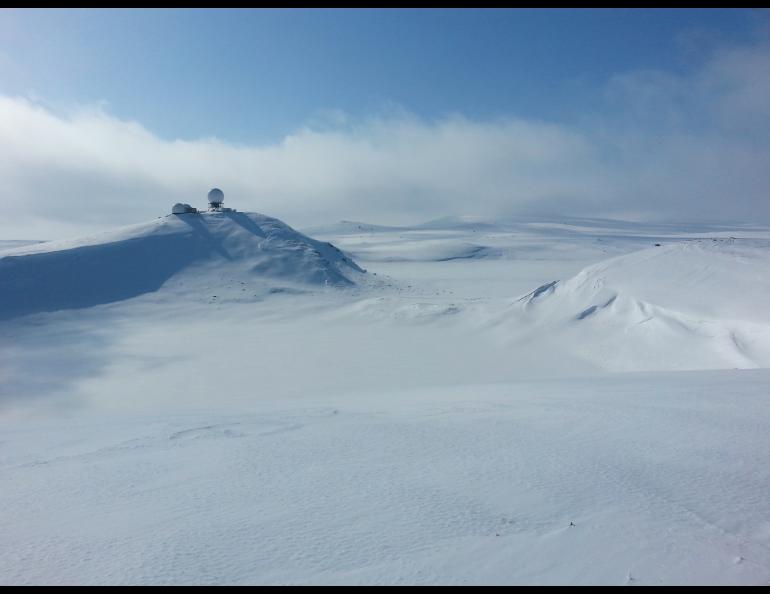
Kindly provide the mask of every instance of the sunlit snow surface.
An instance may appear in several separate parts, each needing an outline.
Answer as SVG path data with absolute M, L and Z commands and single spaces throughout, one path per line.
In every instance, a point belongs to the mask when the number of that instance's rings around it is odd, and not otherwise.
M 770 564 L 770 232 L 765 227 L 645 225 L 596 220 L 444 219 L 406 229 L 347 222 L 298 232 L 269 216 L 236 214 L 173 216 L 76 241 L 0 247 L 0 511 L 0 584 L 769 584 Z

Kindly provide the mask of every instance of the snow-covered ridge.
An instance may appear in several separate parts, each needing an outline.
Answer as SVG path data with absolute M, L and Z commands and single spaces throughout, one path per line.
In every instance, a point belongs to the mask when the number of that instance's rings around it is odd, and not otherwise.
M 159 289 L 166 281 L 194 265 L 210 264 L 245 277 L 318 286 L 342 286 L 355 284 L 354 276 L 363 272 L 359 266 L 330 243 L 317 241 L 293 229 L 278 219 L 255 213 L 227 212 L 211 212 L 196 214 L 169 215 L 156 220 L 78 239 L 34 244 L 0 252 L 0 319 L 36 312 L 84 307 L 126 299 Z

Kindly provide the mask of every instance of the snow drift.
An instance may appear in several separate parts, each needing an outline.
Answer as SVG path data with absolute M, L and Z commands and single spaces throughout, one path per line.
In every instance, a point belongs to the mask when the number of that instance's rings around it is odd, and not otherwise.
M 195 265 L 253 278 L 318 286 L 342 286 L 354 284 L 354 275 L 364 272 L 358 265 L 331 244 L 309 238 L 277 219 L 255 213 L 214 212 L 197 214 L 169 215 L 157 220 L 75 240 L 41 243 L 0 252 L 0 320 L 37 312 L 87 307 L 126 299 L 157 290 L 171 278 Z
M 529 327 L 528 340 L 537 340 L 555 334 L 583 357 L 605 368 L 618 371 L 661 369 L 746 368 L 770 366 L 770 309 L 766 303 L 770 290 L 770 242 L 763 240 L 738 240 L 732 239 L 701 239 L 650 248 L 607 260 L 588 267 L 566 282 L 550 281 L 517 300 L 513 307 L 515 323 Z

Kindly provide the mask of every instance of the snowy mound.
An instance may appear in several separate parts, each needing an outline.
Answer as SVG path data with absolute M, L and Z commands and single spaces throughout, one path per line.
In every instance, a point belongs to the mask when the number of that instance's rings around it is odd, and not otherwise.
M 565 282 L 551 281 L 519 299 L 516 304 L 516 322 L 536 331 L 539 339 L 547 335 L 558 335 L 562 344 L 570 343 L 575 352 L 601 367 L 614 370 L 745 368 L 770 366 L 770 308 L 766 297 L 770 294 L 770 242 L 761 240 L 703 239 L 646 249 L 592 265 Z
M 505 219 L 488 219 L 484 217 L 467 215 L 461 216 L 447 216 L 425 222 L 416 227 L 420 229 L 433 230 L 494 230 L 507 227 Z
M 0 252 L 0 319 L 36 312 L 85 307 L 122 300 L 157 290 L 171 279 L 183 273 L 192 278 L 206 277 L 208 289 L 215 289 L 224 277 L 246 279 L 317 286 L 342 286 L 354 284 L 354 276 L 364 271 L 331 244 L 309 238 L 277 219 L 254 213 L 225 212 L 170 215 L 153 221 L 75 240 L 41 243 Z
M 477 260 L 497 258 L 501 256 L 502 251 L 489 246 L 453 239 L 419 239 L 412 241 L 403 240 L 387 243 L 372 243 L 368 245 L 355 248 L 354 252 L 356 257 L 374 262 L 446 262 L 454 260 Z
M 342 220 L 337 223 L 319 226 L 303 229 L 304 232 L 315 235 L 341 235 L 397 231 L 403 227 L 378 225 L 355 221 Z

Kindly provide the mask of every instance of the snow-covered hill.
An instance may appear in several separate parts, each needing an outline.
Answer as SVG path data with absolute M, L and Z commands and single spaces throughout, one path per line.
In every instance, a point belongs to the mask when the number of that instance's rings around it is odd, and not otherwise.
M 192 214 L 169 215 L 156 220 L 74 240 L 40 243 L 0 252 L 0 319 L 36 312 L 85 307 L 118 301 L 157 290 L 170 279 L 185 271 L 192 284 L 206 284 L 210 293 L 217 293 L 217 286 L 240 284 L 239 288 L 253 295 L 255 282 L 262 288 L 271 284 L 297 283 L 312 286 L 351 285 L 363 270 L 330 243 L 317 241 L 302 234 L 277 219 L 254 213 L 226 212 L 208 212 Z

